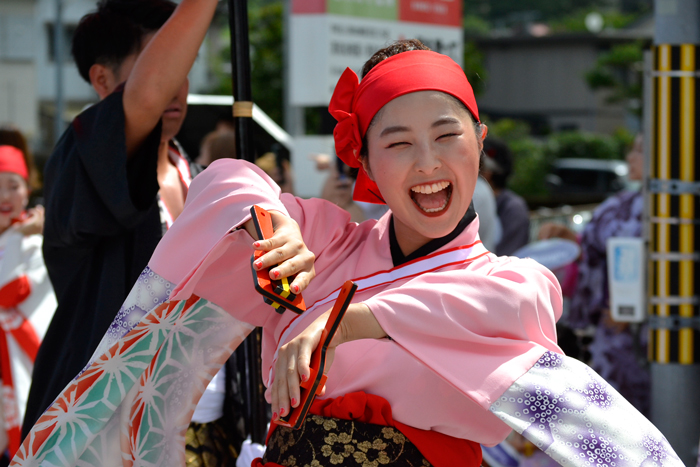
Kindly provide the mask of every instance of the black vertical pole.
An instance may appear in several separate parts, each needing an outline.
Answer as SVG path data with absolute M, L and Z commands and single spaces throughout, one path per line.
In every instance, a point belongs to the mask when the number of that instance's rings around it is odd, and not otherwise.
M 231 56 L 234 104 L 233 113 L 235 118 L 236 134 L 236 148 L 238 157 L 253 162 L 254 154 L 252 143 L 252 97 L 249 47 L 247 2 L 243 0 L 228 0 L 230 33 L 231 37 Z M 246 413 L 247 430 L 250 434 L 253 442 L 264 444 L 266 435 L 267 415 L 261 371 L 261 334 L 260 329 L 255 329 L 243 344 L 246 361 L 246 371 L 244 384 L 247 388 L 246 400 L 247 404 Z
M 254 163 L 254 155 L 251 140 L 252 108 L 249 116 L 245 111 L 246 103 L 252 103 L 251 77 L 249 51 L 248 22 L 247 1 L 241 1 L 228 0 L 229 10 L 229 21 L 231 40 L 231 54 L 233 89 L 234 105 L 234 113 L 237 136 L 236 141 L 237 156 Z

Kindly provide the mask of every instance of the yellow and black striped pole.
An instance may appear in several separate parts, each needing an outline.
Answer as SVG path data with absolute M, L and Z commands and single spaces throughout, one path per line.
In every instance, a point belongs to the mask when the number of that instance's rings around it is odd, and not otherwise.
M 645 129 L 648 146 L 646 211 L 648 215 L 649 281 L 649 355 L 652 383 L 651 419 L 667 438 L 686 465 L 695 465 L 697 461 L 697 447 L 700 434 L 700 330 L 700 157 L 700 0 L 655 0 L 655 33 L 646 109 L 650 116 L 646 121 Z
M 700 247 L 698 223 L 700 206 L 696 214 L 696 199 L 700 193 L 700 184 L 696 182 L 696 157 L 700 156 L 695 137 L 700 119 L 696 117 L 697 99 L 700 95 L 697 91 L 700 61 L 700 48 L 692 44 L 674 45 L 663 44 L 654 47 L 652 81 L 654 119 L 650 137 L 652 157 L 649 176 L 650 208 L 650 318 L 651 332 L 649 350 L 650 361 L 662 364 L 677 363 L 686 365 L 700 363 L 700 330 L 698 326 L 698 301 L 696 284 L 700 276 L 695 270 L 699 258 L 696 246 Z

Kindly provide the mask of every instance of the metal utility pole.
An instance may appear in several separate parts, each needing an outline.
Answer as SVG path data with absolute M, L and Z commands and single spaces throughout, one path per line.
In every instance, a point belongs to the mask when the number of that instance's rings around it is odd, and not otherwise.
M 54 120 L 54 144 L 58 142 L 64 130 L 63 118 L 65 107 L 63 91 L 64 87 L 63 82 L 63 67 L 64 59 L 63 55 L 64 49 L 63 18 L 63 0 L 55 0 L 56 8 L 56 15 L 53 33 L 54 37 L 54 58 L 56 86 L 55 111 Z
M 242 0 L 237 1 L 228 0 L 230 33 L 231 39 L 231 58 L 234 102 L 233 107 L 233 115 L 235 119 L 236 135 L 236 149 L 238 157 L 254 163 L 254 149 L 252 143 L 252 125 L 253 105 L 252 96 L 247 2 Z M 264 444 L 268 419 L 262 379 L 261 346 L 262 333 L 259 328 L 254 330 L 244 342 L 243 347 L 245 359 L 245 381 L 242 381 L 245 391 L 246 430 L 250 433 L 252 442 Z
M 292 1 L 284 1 L 283 26 L 283 55 L 284 97 L 284 126 L 286 131 L 293 137 L 303 136 L 305 133 L 305 116 L 304 107 L 294 106 L 291 101 L 291 42 L 290 35 L 291 33 Z
M 700 389 L 700 268 L 700 139 L 695 135 L 700 135 L 700 0 L 655 0 L 655 35 L 652 58 L 650 101 L 651 126 L 646 128 L 650 159 L 647 186 L 649 249 L 649 324 L 650 330 L 649 355 L 652 383 L 652 421 L 668 439 L 685 465 L 695 465 L 700 434 Z

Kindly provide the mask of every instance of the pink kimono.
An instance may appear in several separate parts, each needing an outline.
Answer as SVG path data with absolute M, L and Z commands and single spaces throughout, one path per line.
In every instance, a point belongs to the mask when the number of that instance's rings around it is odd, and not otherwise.
M 392 270 L 398 278 L 384 277 L 364 287 L 361 281 L 353 301 L 367 304 L 391 339 L 354 341 L 339 347 L 328 377 L 326 397 L 336 397 L 359 390 L 384 397 L 390 402 L 395 420 L 415 427 L 492 445 L 501 441 L 511 430 L 489 412 L 489 406 L 548 350 L 561 352 L 556 344 L 555 322 L 561 312 L 561 292 L 554 274 L 534 261 L 495 256 L 480 246 L 477 220 L 436 253 L 470 245 L 471 254 L 432 265 L 428 259 L 393 268 L 389 244 L 389 213 L 378 221 L 351 223 L 347 212 L 328 202 L 317 199 L 306 200 L 280 193 L 276 185 L 258 168 L 245 162 L 228 160 L 216 162 L 193 182 L 185 211 L 158 246 L 148 267 L 178 287 L 171 299 L 185 298 L 192 293 L 219 305 L 240 320 L 263 328 L 263 371 L 266 387 L 274 376 L 272 369 L 276 348 L 292 339 L 333 304 L 322 301 L 349 279 L 356 280 Z M 307 247 L 316 254 L 316 277 L 303 295 L 310 310 L 299 317 L 292 313 L 279 314 L 253 290 L 250 261 L 252 239 L 245 230 L 234 230 L 250 218 L 249 209 L 254 204 L 289 215 L 297 221 Z M 185 254 L 172 256 L 177 249 Z M 401 274 L 413 266 L 411 273 Z
M 184 454 L 184 433 L 196 404 L 210 379 L 254 326 L 263 326 L 262 368 L 266 386 L 273 380 L 276 349 L 300 333 L 310 323 L 333 305 L 334 295 L 348 278 L 359 284 L 353 302 L 365 302 L 391 339 L 353 341 L 339 346 L 328 376 L 326 397 L 333 398 L 361 390 L 388 400 L 395 420 L 409 426 L 489 445 L 498 444 L 514 428 L 561 464 L 638 466 L 652 460 L 657 465 L 683 465 L 660 433 L 590 368 L 561 354 L 556 342 L 555 322 L 561 312 L 561 289 L 553 274 L 533 260 L 498 257 L 484 249 L 478 237 L 478 218 L 450 242 L 427 255 L 394 268 L 390 252 L 389 233 L 390 212 L 378 221 L 351 223 L 347 213 L 327 201 L 280 195 L 279 189 L 260 169 L 243 161 L 217 160 L 192 182 L 184 211 L 162 240 L 85 371 L 70 384 L 34 427 L 11 465 L 157 465 L 181 465 Z M 316 256 L 316 277 L 303 293 L 308 309 L 303 315 L 279 314 L 254 291 L 250 262 L 252 238 L 240 226 L 250 218 L 249 209 L 253 204 L 287 214 L 297 221 L 306 244 Z

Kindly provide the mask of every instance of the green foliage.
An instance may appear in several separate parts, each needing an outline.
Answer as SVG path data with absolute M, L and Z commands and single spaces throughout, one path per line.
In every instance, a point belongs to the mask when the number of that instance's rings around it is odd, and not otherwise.
M 624 0 L 619 3 L 619 8 L 610 8 L 610 0 L 464 0 L 465 28 L 469 32 L 473 27 L 478 34 L 481 27 L 469 17 L 478 17 L 489 26 L 510 27 L 534 21 L 547 23 L 556 32 L 573 32 L 586 30 L 584 21 L 586 14 L 592 11 L 598 11 L 604 16 L 606 28 L 621 28 L 626 26 L 641 15 L 650 12 L 653 6 L 653 0 Z
M 603 18 L 604 29 L 620 29 L 626 27 L 638 18 L 639 14 L 629 13 L 624 13 L 614 10 L 599 10 L 588 8 L 586 9 L 581 9 L 557 19 L 552 20 L 548 23 L 553 33 L 562 32 L 588 32 L 585 22 L 586 16 L 591 12 L 595 11 L 601 14 Z
M 589 86 L 594 90 L 605 89 L 609 91 L 606 101 L 610 103 L 623 102 L 627 103 L 630 111 L 641 116 L 641 107 L 643 88 L 642 74 L 643 70 L 643 44 L 638 42 L 615 45 L 607 52 L 601 54 L 598 58 L 594 67 L 586 73 L 585 78 Z
M 573 131 L 554 133 L 544 140 L 531 137 L 528 124 L 522 121 L 510 119 L 502 119 L 496 122 L 488 122 L 489 134 L 505 141 L 512 150 L 514 158 L 513 172 L 509 181 L 509 188 L 527 199 L 546 196 L 548 193 L 544 179 L 549 172 L 551 164 L 557 159 L 566 158 L 623 159 L 635 136 L 624 129 L 618 129 L 610 136 Z
M 251 67 L 252 89 L 254 100 L 271 118 L 281 125 L 283 120 L 283 2 L 275 2 L 255 7 L 255 2 L 249 2 L 251 57 Z
M 467 41 L 464 45 L 464 69 L 468 79 L 474 91 L 475 95 L 480 95 L 485 89 L 487 78 L 487 72 L 484 65 L 484 57 L 482 52 L 477 47 L 474 41 Z
M 485 36 L 491 31 L 491 27 L 488 21 L 486 21 L 483 17 L 472 14 L 465 14 L 463 24 L 464 33 L 466 37 L 474 37 Z
M 535 13 L 537 17 L 536 20 L 547 20 L 563 16 L 575 9 L 580 8 L 594 7 L 606 3 L 601 0 L 559 0 L 555 1 L 549 0 L 472 0 L 465 3 L 464 9 L 466 14 L 474 14 L 483 16 L 492 21 L 496 21 L 510 18 L 514 18 L 524 13 Z
M 277 1 L 253 0 L 248 3 L 249 15 L 249 29 L 251 72 L 251 83 L 253 100 L 259 106 L 278 124 L 282 124 L 283 116 L 283 4 Z M 230 63 L 231 46 L 227 44 L 214 60 L 214 67 L 218 82 L 212 93 L 217 94 L 230 95 L 232 91 L 232 81 L 230 73 L 224 72 L 223 63 Z M 230 45 L 230 35 L 228 28 L 223 28 L 220 40 Z
M 512 144 L 516 142 L 530 137 L 530 126 L 525 121 L 507 118 L 503 118 L 495 122 L 485 121 L 489 129 L 488 134 L 496 137 L 502 140 L 508 144 Z
M 614 137 L 579 132 L 577 131 L 567 131 L 553 134 L 547 141 L 546 150 L 549 159 L 554 160 L 562 158 L 580 158 L 603 159 L 621 159 L 624 155 L 624 149 Z
M 542 196 L 548 194 L 545 182 L 545 177 L 549 170 L 552 161 L 550 160 L 549 155 L 544 149 L 544 144 L 532 138 L 528 138 L 514 141 L 509 144 L 514 156 L 513 171 L 508 184 L 510 189 L 524 197 Z

